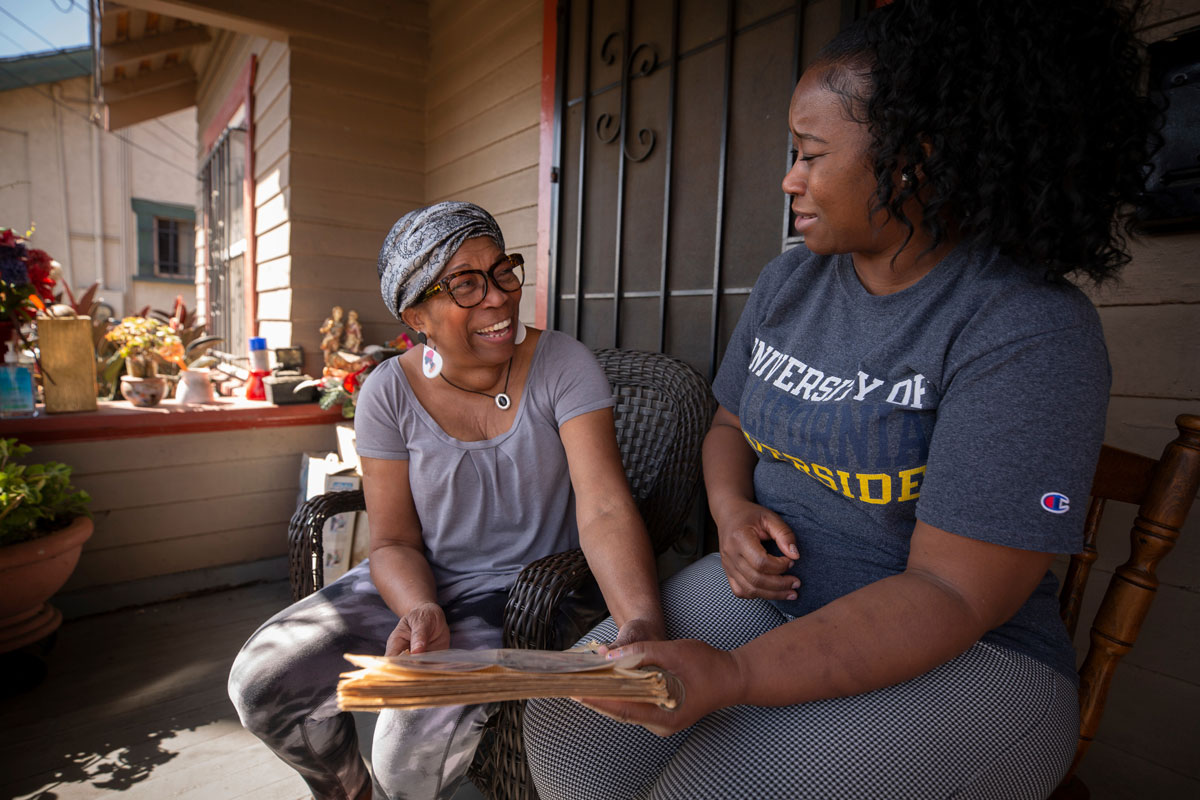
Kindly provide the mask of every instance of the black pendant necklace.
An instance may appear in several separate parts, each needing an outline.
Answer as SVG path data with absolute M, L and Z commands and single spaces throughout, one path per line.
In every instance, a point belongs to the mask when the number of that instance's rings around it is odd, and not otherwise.
M 507 393 L 513 357 L 510 357 L 506 370 L 506 377 L 503 391 L 497 395 L 493 395 L 480 391 L 474 390 L 459 386 L 451 381 L 441 372 L 441 376 L 444 381 L 451 386 L 462 391 L 473 393 L 493 399 L 496 405 L 501 411 L 505 411 L 510 408 L 512 403 L 511 399 Z

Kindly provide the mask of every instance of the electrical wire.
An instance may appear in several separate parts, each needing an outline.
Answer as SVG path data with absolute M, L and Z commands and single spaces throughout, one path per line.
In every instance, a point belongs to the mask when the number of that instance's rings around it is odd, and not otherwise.
M 0 30 L 0 36 L 1 36 L 18 47 L 23 51 L 27 50 L 27 46 L 24 44 L 19 42 L 7 34 Z
M 185 153 L 190 157 L 193 155 L 192 150 L 196 142 L 190 141 L 172 129 L 160 120 L 156 118 L 152 120 L 165 129 L 172 135 L 182 141 L 188 149 Z M 0 6 L 0 11 L 5 14 L 53 48 L 54 44 L 17 18 L 10 12 Z M 90 63 L 85 64 L 74 57 L 72 53 L 66 57 L 77 65 L 86 68 L 90 74 L 92 67 Z M 75 0 L 71 0 L 71 5 L 64 13 L 69 12 L 75 5 Z M 11 41 L 19 46 L 23 46 L 17 42 L 6 36 Z M 58 11 L 64 11 L 60 7 Z M 0 35 L 4 35 L 1 31 Z
M 82 118 L 90 124 L 95 125 L 101 132 L 109 135 L 186 174 L 197 181 L 201 180 L 189 170 L 155 152 L 150 150 L 115 132 L 104 129 L 98 121 L 64 103 L 50 93 L 43 90 L 37 85 L 29 83 L 20 76 L 0 64 L 0 70 L 6 73 L 27 87 L 46 97 L 54 103 L 69 112 Z
M 196 144 L 195 140 L 190 140 L 167 125 L 158 118 L 154 118 L 153 121 L 166 130 L 166 131 L 185 144 L 188 149 L 186 152 L 189 156 L 194 155 L 193 150 Z
M 41 89 L 38 85 L 32 84 L 25 80 L 19 75 L 0 64 L 0 69 L 7 73 L 21 83 L 48 98 L 55 104 L 95 125 L 103 132 L 187 174 L 196 181 L 201 180 L 189 170 L 155 152 L 141 146 L 120 134 L 107 130 L 100 126 L 99 121 L 65 104 L 51 94 Z M 0 6 L 0 11 L 22 27 L 53 48 L 57 49 L 55 45 L 35 30 L 26 24 L 2 6 Z M 80 66 L 85 66 L 90 74 L 92 65 L 82 63 L 68 55 L 69 59 Z
M 0 11 L 26 30 L 30 32 L 40 40 L 48 45 L 52 49 L 59 50 L 60 48 L 52 42 L 18 18 L 2 6 L 0 6 Z

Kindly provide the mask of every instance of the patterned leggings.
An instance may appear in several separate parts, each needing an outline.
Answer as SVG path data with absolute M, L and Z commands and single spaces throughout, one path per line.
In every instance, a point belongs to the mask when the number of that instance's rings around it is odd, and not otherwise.
M 684 798 L 691 800 L 760 800 L 808 798 L 1044 798 L 1057 785 L 1072 759 L 1078 730 L 1077 693 L 1070 679 L 1024 654 L 981 642 L 950 662 L 905 683 L 860 695 L 775 708 L 739 706 L 719 710 L 671 737 L 661 738 L 637 726 L 618 723 L 567 700 L 529 701 L 523 726 L 528 757 L 541 800 L 612 800 Z M 765 601 L 734 598 L 717 554 L 713 553 L 663 583 L 663 602 L 669 638 L 697 638 L 721 649 L 733 649 L 789 620 Z M 609 618 L 588 637 L 612 640 L 617 631 Z
M 353 800 L 371 778 L 359 753 L 356 732 L 351 715 L 336 708 L 336 685 L 339 674 L 353 668 L 343 657 L 346 652 L 381 653 L 399 619 L 386 605 L 370 578 L 368 563 L 364 561 L 337 581 L 275 615 L 252 635 L 236 658 L 229 679 L 229 693 L 243 724 L 304 778 L 317 800 Z M 493 706 L 463 706 L 443 708 L 380 712 L 371 752 L 377 787 L 375 797 L 433 799 L 451 797 L 470 764 Z M 451 648 L 476 649 L 501 646 L 504 593 L 444 607 L 451 632 Z

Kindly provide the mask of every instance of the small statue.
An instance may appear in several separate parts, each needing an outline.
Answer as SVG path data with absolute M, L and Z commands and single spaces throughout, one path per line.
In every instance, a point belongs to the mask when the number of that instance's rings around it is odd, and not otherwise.
M 348 352 L 357 354 L 362 352 L 363 337 L 361 324 L 355 310 L 348 311 L 348 317 L 345 327 L 345 334 L 342 348 Z
M 319 347 L 324 353 L 324 362 L 327 367 L 331 365 L 333 359 L 341 348 L 345 330 L 345 325 L 342 320 L 343 316 L 343 309 L 339 306 L 334 306 L 331 311 L 331 316 L 325 320 L 318 332 L 324 335 Z

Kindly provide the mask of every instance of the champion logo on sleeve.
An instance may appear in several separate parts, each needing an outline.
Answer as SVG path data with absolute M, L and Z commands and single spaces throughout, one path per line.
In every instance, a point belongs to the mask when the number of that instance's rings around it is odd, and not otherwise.
M 1058 492 L 1048 492 L 1042 496 L 1040 503 L 1043 510 L 1056 514 L 1064 514 L 1070 509 L 1069 498 L 1065 495 Z

